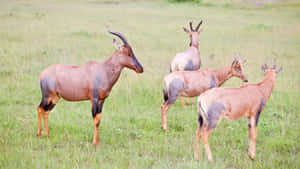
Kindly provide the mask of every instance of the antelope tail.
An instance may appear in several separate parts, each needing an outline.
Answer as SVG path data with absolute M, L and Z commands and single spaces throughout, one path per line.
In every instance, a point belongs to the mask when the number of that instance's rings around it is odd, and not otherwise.
M 208 125 L 208 109 L 205 101 L 203 97 L 201 97 L 201 94 L 198 99 L 198 121 L 201 128 L 202 128 Z

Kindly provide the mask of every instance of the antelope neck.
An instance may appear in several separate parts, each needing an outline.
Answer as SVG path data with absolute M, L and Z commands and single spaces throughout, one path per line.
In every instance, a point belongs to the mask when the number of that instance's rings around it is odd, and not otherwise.
M 105 61 L 104 66 L 104 67 L 106 70 L 107 77 L 109 77 L 108 81 L 113 84 L 117 81 L 120 75 L 122 70 L 124 67 L 120 62 L 120 55 L 119 57 L 116 51 L 110 58 Z
M 213 71 L 216 77 L 217 83 L 218 88 L 220 86 L 226 81 L 233 76 L 231 70 L 231 66 L 227 66 L 227 67 L 220 68 Z
M 271 94 L 274 87 L 275 79 L 275 75 L 271 74 L 272 73 L 267 73 L 264 78 L 260 83 L 258 83 L 259 88 L 260 88 L 262 93 L 263 93 L 265 99 L 267 100 Z

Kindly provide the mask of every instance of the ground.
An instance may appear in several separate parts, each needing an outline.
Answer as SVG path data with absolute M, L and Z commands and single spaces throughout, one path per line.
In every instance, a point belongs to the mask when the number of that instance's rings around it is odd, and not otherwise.
M 258 6 L 251 3 L 216 3 L 212 0 L 190 3 L 180 3 L 158 0 L 152 2 L 136 1 L 79 1 L 67 0 L 63 1 L 47 0 L 42 1 L 28 0 L 7 1 L 0 1 L 0 164 L 0 168 L 300 168 L 300 135 L 299 106 L 300 96 L 300 3 L 295 1 L 272 1 Z M 273 58 L 277 58 L 277 64 L 283 66 L 283 71 L 277 76 L 274 90 L 259 120 L 258 129 L 256 161 L 252 161 L 247 155 L 248 139 L 246 118 L 232 122 L 222 121 L 210 138 L 210 143 L 214 160 L 213 164 L 208 162 L 201 143 L 199 162 L 193 158 L 197 120 L 196 105 L 191 105 L 183 110 L 179 101 L 168 111 L 168 132 L 163 132 L 160 127 L 160 106 L 163 101 L 162 82 L 164 75 L 168 74 L 170 62 L 177 52 L 182 52 L 188 47 L 189 39 L 182 27 L 188 27 L 189 20 L 196 23 L 203 19 L 203 30 L 199 38 L 202 67 L 217 68 L 231 64 L 235 53 L 239 53 L 248 60 L 244 70 L 250 82 L 255 83 L 263 79 L 261 65 L 267 60 L 270 65 Z M 94 148 L 92 144 L 93 134 L 92 114 L 89 102 L 68 102 L 61 100 L 49 116 L 50 138 L 36 137 L 37 127 L 37 106 L 40 101 L 39 74 L 44 68 L 57 63 L 81 65 L 90 60 L 102 61 L 109 57 L 115 49 L 112 42 L 113 36 L 106 32 L 106 28 L 123 33 L 127 38 L 137 58 L 144 67 L 145 73 L 137 75 L 133 71 L 125 69 L 104 105 L 102 119 L 100 126 L 100 147 Z M 244 83 L 240 79 L 232 78 L 224 86 L 238 87 Z

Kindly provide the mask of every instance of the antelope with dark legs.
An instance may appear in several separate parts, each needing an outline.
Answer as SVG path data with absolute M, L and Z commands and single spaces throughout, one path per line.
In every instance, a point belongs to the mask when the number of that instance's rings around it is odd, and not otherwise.
M 163 83 L 163 90 L 164 102 L 161 106 L 161 125 L 163 130 L 166 131 L 167 129 L 167 114 L 168 110 L 176 100 L 178 96 L 193 97 L 198 96 L 202 93 L 209 89 L 220 86 L 226 81 L 232 77 L 237 77 L 241 79 L 245 82 L 248 81 L 246 77 L 243 72 L 243 66 L 247 60 L 242 60 L 240 56 L 239 60 L 235 57 L 231 65 L 219 69 L 213 70 L 206 68 L 202 68 L 198 70 L 194 71 L 180 71 L 174 72 L 166 76 L 165 77 Z
M 170 66 L 170 72 L 181 71 L 190 71 L 197 70 L 200 68 L 201 64 L 201 62 L 199 50 L 199 36 L 201 31 L 202 33 L 202 28 L 200 31 L 199 28 L 202 23 L 202 21 L 200 21 L 200 22 L 195 29 L 193 29 L 192 22 L 189 22 L 190 30 L 186 29 L 185 27 L 183 28 L 186 33 L 190 36 L 190 42 L 189 46 L 190 46 L 186 51 L 181 53 L 177 53 L 175 57 L 173 59 Z M 183 108 L 184 106 L 184 102 L 182 102 Z M 182 99 L 181 99 L 182 101 L 184 100 Z
M 136 58 L 131 47 L 126 39 L 121 33 L 108 31 L 110 33 L 122 39 L 123 45 L 121 45 L 113 38 L 113 42 L 117 50 L 106 61 L 102 62 L 90 61 L 82 66 L 76 66 L 60 64 L 52 65 L 40 73 L 40 84 L 42 95 L 41 102 L 38 107 L 38 127 L 37 136 L 41 136 L 41 119 L 43 116 L 45 135 L 49 137 L 48 118 L 50 112 L 57 103 L 60 98 L 62 98 L 68 101 L 75 101 L 90 100 L 94 126 L 94 132 L 93 143 L 96 147 L 99 143 L 98 137 L 99 133 L 99 124 L 100 124 L 102 108 L 105 100 L 108 97 L 113 86 L 117 81 L 124 67 L 131 69 L 139 73 L 143 73 L 143 68 Z
M 248 153 L 252 160 L 256 159 L 255 158 L 255 143 L 257 135 L 257 126 L 259 117 L 265 106 L 271 94 L 274 87 L 275 79 L 276 75 L 282 70 L 282 66 L 279 70 L 276 70 L 276 61 L 272 68 L 271 68 L 266 64 L 261 67 L 264 73 L 264 79 L 260 82 L 256 84 L 246 84 L 238 88 L 215 88 L 207 91 L 198 97 L 198 101 L 197 105 L 198 109 L 198 119 L 199 125 L 196 131 L 196 136 L 195 159 L 199 159 L 199 150 L 200 138 L 202 138 L 206 152 L 209 161 L 213 160 L 208 141 L 210 135 L 220 121 L 224 118 L 228 120 L 236 120 L 246 116 L 248 123 L 249 144 Z

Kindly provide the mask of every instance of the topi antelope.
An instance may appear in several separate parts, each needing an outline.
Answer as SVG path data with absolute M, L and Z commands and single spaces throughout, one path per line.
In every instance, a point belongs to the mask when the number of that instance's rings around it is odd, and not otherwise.
M 190 32 L 188 29 L 184 28 L 183 28 L 186 33 L 189 34 L 190 38 L 190 46 L 185 52 L 181 53 L 177 53 L 175 57 L 173 59 L 171 63 L 170 70 L 170 72 L 188 70 L 198 70 L 200 67 L 201 63 L 199 50 L 198 49 L 199 45 L 198 41 L 199 37 L 201 31 L 198 31 L 199 28 L 202 23 L 202 21 L 200 21 L 200 22 L 195 29 L 193 29 L 192 24 L 192 22 L 188 23 L 190 24 Z
M 246 82 L 248 81 L 246 77 L 243 72 L 243 66 L 247 60 L 242 60 L 240 56 L 239 60 L 235 57 L 231 65 L 219 69 L 213 70 L 206 68 L 202 68 L 196 71 L 182 71 L 174 72 L 164 77 L 163 88 L 164 102 L 161 106 L 161 125 L 163 130 L 166 131 L 167 129 L 167 112 L 168 110 L 176 100 L 178 96 L 193 97 L 198 96 L 202 93 L 209 89 L 220 86 L 226 81 L 230 78 L 234 76 L 239 78 Z M 181 97 L 181 101 L 183 105 L 183 100 Z
M 200 137 L 202 137 L 206 152 L 209 161 L 213 160 L 208 142 L 209 136 L 216 127 L 219 122 L 224 118 L 230 120 L 236 120 L 243 117 L 247 117 L 248 125 L 249 143 L 248 154 L 254 161 L 255 157 L 255 144 L 257 133 L 257 127 L 258 121 L 260 114 L 263 110 L 272 92 L 274 86 L 275 80 L 276 75 L 282 70 L 282 66 L 279 70 L 276 70 L 276 61 L 272 68 L 269 68 L 267 64 L 263 65 L 262 69 L 264 73 L 264 79 L 260 82 L 256 84 L 246 84 L 238 88 L 215 88 L 204 93 L 198 97 L 198 101 L 197 105 L 198 109 L 198 119 L 199 125 L 196 132 L 196 136 L 195 159 L 199 160 L 198 159 L 199 151 Z
M 110 33 L 118 37 L 123 41 L 123 45 L 121 45 L 113 38 L 113 42 L 117 50 L 112 55 L 112 56 L 102 63 L 94 61 L 90 61 L 82 66 L 77 66 L 58 64 L 50 66 L 40 73 L 40 84 L 42 95 L 41 102 L 38 107 L 38 127 L 37 136 L 41 136 L 41 119 L 43 116 L 44 122 L 45 133 L 49 138 L 48 117 L 50 112 L 61 97 L 68 101 L 75 101 L 90 100 L 94 126 L 94 132 L 93 143 L 96 147 L 99 143 L 98 137 L 99 133 L 99 126 L 101 118 L 101 114 L 104 101 L 109 95 L 112 88 L 118 79 L 123 68 L 126 67 L 139 73 L 143 73 L 143 68 L 136 58 L 129 44 L 125 38 L 121 33 L 108 31 Z
M 184 31 L 190 36 L 190 42 L 189 46 L 190 46 L 186 51 L 181 53 L 177 53 L 175 57 L 173 59 L 170 66 L 170 72 L 180 71 L 184 71 L 184 70 L 188 71 L 197 70 L 200 68 L 201 64 L 201 62 L 199 50 L 199 45 L 198 41 L 200 33 L 203 30 L 198 31 L 201 24 L 202 24 L 202 19 L 195 29 L 193 29 L 192 22 L 189 22 L 190 30 L 190 31 L 184 27 Z

